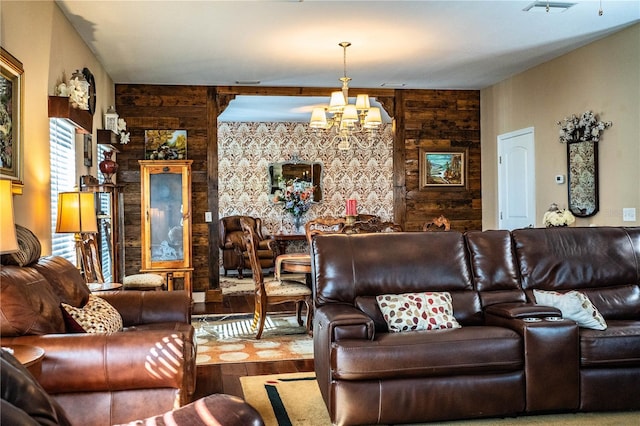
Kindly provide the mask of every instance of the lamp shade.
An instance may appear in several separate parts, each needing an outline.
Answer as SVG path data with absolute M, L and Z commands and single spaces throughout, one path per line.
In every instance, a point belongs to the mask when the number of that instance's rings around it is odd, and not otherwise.
M 327 125 L 327 121 L 326 114 L 324 108 L 320 107 L 315 107 L 317 108 L 313 108 L 309 126 L 312 128 L 325 128 Z
M 367 94 L 358 94 L 356 98 L 356 108 L 358 111 L 367 110 L 370 108 L 370 104 L 369 97 Z
M 19 250 L 16 236 L 14 216 L 13 205 L 12 182 L 9 180 L 0 180 L 0 205 L 2 206 L 0 209 L 0 254 L 15 252 Z
M 356 106 L 352 104 L 349 104 L 345 106 L 342 118 L 342 121 L 346 123 L 353 123 L 358 121 L 358 115 L 357 111 Z
M 56 233 L 98 233 L 95 209 L 94 193 L 88 192 L 63 192 L 58 194 L 58 210 L 56 228 Z
M 329 106 L 329 112 L 340 112 L 345 106 L 347 102 L 344 95 L 342 91 L 333 91 L 331 95 Z
M 382 122 L 380 109 L 377 107 L 373 107 L 369 109 L 369 110 L 365 118 L 365 122 L 364 127 L 369 129 L 371 128 L 375 128 L 381 125 Z

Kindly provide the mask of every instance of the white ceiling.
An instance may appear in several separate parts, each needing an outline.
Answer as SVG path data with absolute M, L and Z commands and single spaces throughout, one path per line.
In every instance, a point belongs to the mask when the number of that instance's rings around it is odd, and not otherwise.
M 338 43 L 345 40 L 352 43 L 347 52 L 347 75 L 352 78 L 351 87 L 376 88 L 400 85 L 408 89 L 480 89 L 640 21 L 640 0 L 573 0 L 574 6 L 561 13 L 531 12 L 522 11 L 534 1 L 378 1 L 264 0 L 260 1 L 172 0 L 109 1 L 55 0 L 61 9 L 104 66 L 115 83 L 198 85 L 245 85 L 251 81 L 259 81 L 260 86 L 314 87 L 339 87 L 343 69 L 343 52 Z M 270 100 L 269 110 L 277 112 L 279 108 Z M 299 113 L 307 121 L 309 112 Z M 264 113 L 267 107 L 261 106 L 259 112 Z M 600 3 L 604 13 L 599 17 Z

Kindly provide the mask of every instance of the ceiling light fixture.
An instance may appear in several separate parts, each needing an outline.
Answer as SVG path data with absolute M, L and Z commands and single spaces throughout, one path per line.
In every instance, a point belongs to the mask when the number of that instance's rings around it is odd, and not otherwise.
M 351 45 L 350 41 L 338 43 L 343 49 L 344 76 L 339 79 L 342 83 L 341 91 L 335 91 L 331 93 L 329 105 L 314 108 L 310 120 L 309 126 L 317 131 L 322 130 L 328 130 L 335 133 L 332 143 L 338 143 L 338 150 L 348 150 L 353 143 L 363 147 L 365 146 L 355 134 L 362 133 L 367 133 L 369 143 L 382 122 L 380 109 L 376 107 L 371 107 L 368 94 L 357 94 L 355 104 L 349 104 L 348 89 L 348 84 L 351 78 L 347 76 L 346 63 L 346 49 Z M 328 112 L 330 116 L 326 117 Z

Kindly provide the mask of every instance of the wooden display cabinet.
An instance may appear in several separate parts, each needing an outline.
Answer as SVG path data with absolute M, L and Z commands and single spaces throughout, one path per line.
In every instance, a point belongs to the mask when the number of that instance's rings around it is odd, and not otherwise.
M 158 273 L 165 276 L 168 290 L 173 290 L 173 278 L 183 278 L 185 292 L 192 295 L 191 275 L 192 271 L 191 236 L 191 168 L 192 160 L 140 160 L 141 192 L 141 212 L 142 272 Z

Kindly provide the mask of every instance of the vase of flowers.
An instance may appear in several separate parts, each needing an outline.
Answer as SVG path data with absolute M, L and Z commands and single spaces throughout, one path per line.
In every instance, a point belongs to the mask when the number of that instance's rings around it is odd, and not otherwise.
M 559 132 L 560 143 L 593 142 L 599 142 L 602 131 L 612 126 L 612 121 L 603 122 L 598 120 L 597 116 L 591 111 L 586 111 L 579 117 L 574 114 L 557 123 L 561 128 Z
M 556 203 L 552 203 L 550 207 L 543 217 L 543 224 L 547 227 L 562 227 L 567 226 L 575 222 L 575 218 L 571 211 L 567 209 L 559 209 Z
M 296 179 L 287 182 L 286 186 L 282 192 L 277 192 L 273 201 L 277 203 L 282 203 L 283 210 L 292 215 L 294 219 L 294 223 L 296 231 L 300 231 L 301 225 L 301 218 L 309 209 L 313 200 L 313 195 L 314 187 L 307 182 Z

